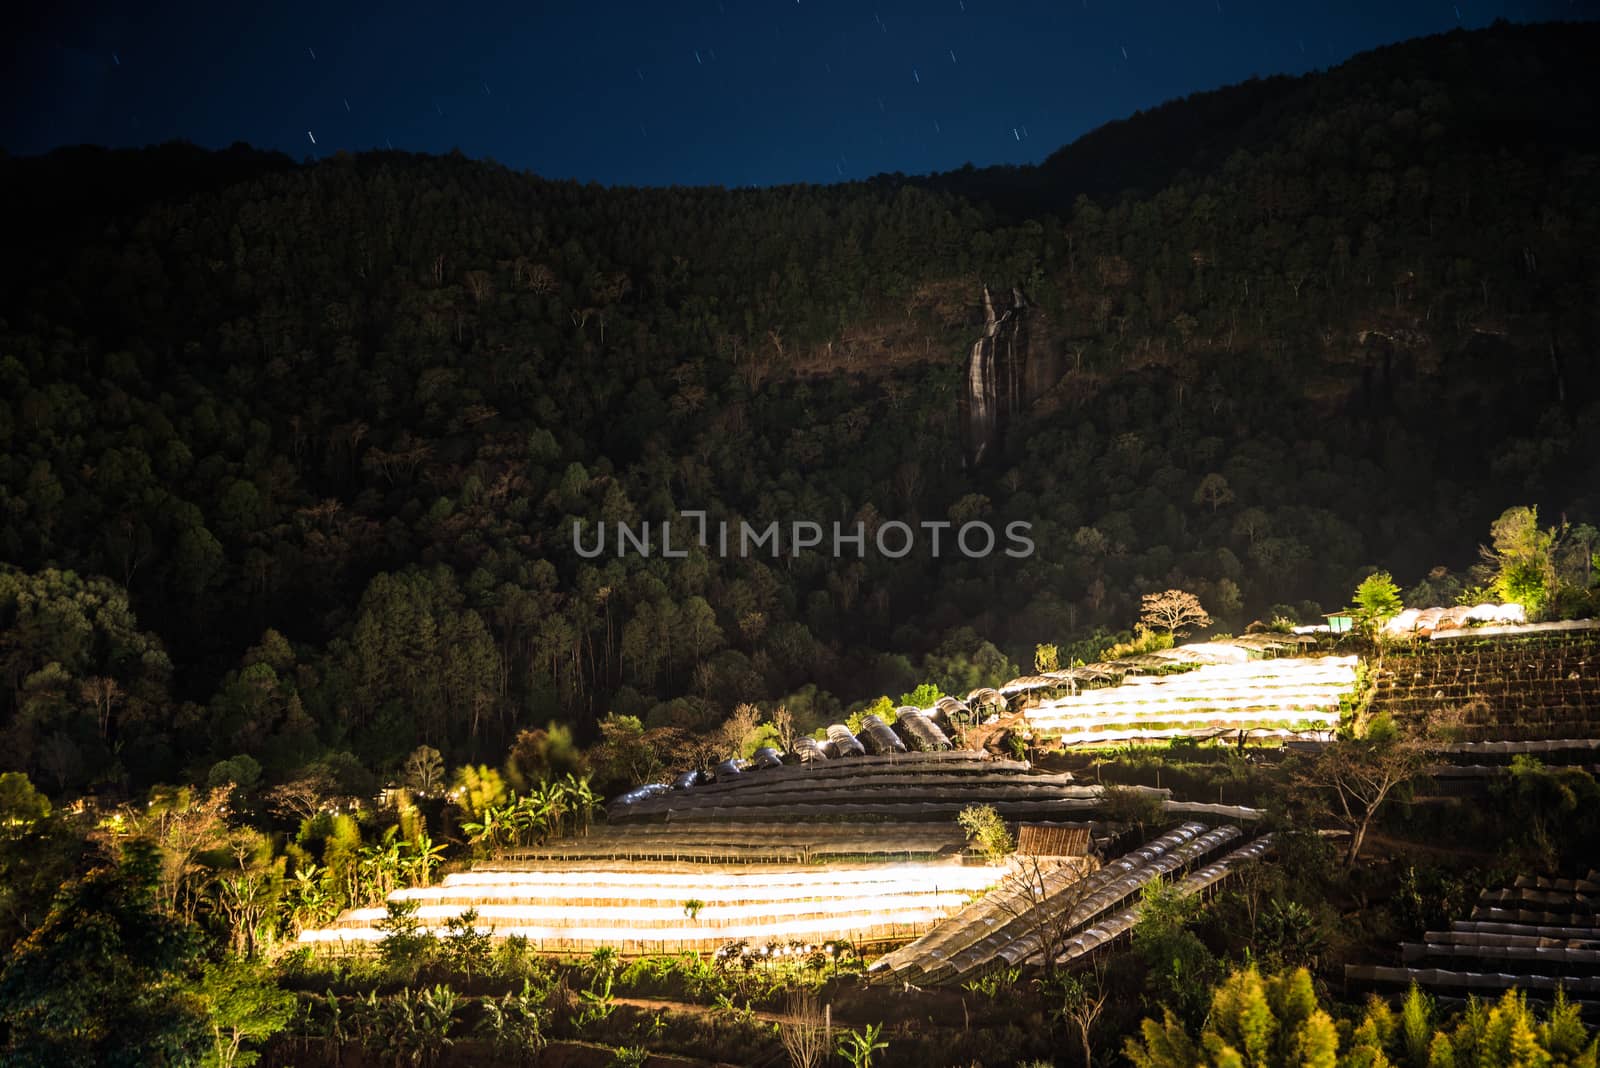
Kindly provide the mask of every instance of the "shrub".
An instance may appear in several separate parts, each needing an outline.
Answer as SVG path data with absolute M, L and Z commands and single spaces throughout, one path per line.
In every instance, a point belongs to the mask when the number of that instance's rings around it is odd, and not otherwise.
M 390 900 L 386 903 L 388 915 L 374 926 L 385 935 L 379 943 L 380 960 L 395 977 L 412 977 L 435 956 L 438 943 L 433 934 L 423 929 L 415 916 L 419 906 L 415 901 Z
M 960 812 L 958 821 L 966 833 L 970 842 L 991 861 L 999 861 L 1015 851 L 1015 843 L 1008 829 L 996 810 L 991 805 L 969 805 Z

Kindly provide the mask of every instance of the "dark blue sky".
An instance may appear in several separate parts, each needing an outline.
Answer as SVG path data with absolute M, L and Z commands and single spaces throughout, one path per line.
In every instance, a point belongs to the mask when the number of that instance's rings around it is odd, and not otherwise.
M 388 5 L 186 3 L 163 6 L 69 2 L 17 18 L 0 145 L 15 155 L 84 142 L 123 146 L 182 139 L 217 148 L 240 140 L 303 157 L 386 146 L 427 152 L 462 151 L 549 176 L 615 183 L 740 185 L 858 178 L 885 171 L 920 173 L 973 164 L 1034 162 L 1102 122 L 1192 92 L 1262 75 L 1322 68 L 1380 44 L 1495 20 L 1591 16 L 1593 0 L 1413 3 L 1360 0 L 1140 0 L 935 0 L 913 4 L 832 0 L 596 0 L 592 3 L 398 2 Z

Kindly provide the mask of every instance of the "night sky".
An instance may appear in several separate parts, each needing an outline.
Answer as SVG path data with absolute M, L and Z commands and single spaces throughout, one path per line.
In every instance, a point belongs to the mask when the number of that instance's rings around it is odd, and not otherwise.
M 824 0 L 717 0 L 569 3 L 399 3 L 355 9 L 333 4 L 76 4 L 69 2 L 20 17 L 5 78 L 7 104 L 0 142 L 12 154 L 35 154 L 63 144 L 139 145 L 181 139 L 216 148 L 241 140 L 303 158 L 382 147 L 430 152 L 460 151 L 552 177 L 616 183 L 735 185 L 840 181 L 888 171 L 924 173 L 963 165 L 1032 162 L 1106 121 L 1181 95 L 1263 75 L 1321 69 L 1374 46 L 1501 18 L 1594 17 L 1592 0 L 1427 3 L 1314 0 L 1189 0 L 1182 2 L 955 0 L 902 4 Z

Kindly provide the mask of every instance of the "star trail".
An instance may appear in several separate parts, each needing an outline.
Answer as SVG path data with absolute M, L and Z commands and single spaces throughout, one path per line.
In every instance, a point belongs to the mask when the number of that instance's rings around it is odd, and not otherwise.
M 418 152 L 460 151 L 552 177 L 609 183 L 757 185 L 858 179 L 885 172 L 925 173 L 963 166 L 1035 162 L 1099 124 L 1179 96 L 1250 78 L 1324 68 L 1363 50 L 1415 36 L 1510 19 L 1590 16 L 1594 3 L 1247 3 L 1213 4 L 940 0 L 876 10 L 838 1 L 729 0 L 664 5 L 614 1 L 589 4 L 406 5 L 339 11 L 303 3 L 264 10 L 189 3 L 145 11 L 123 4 L 91 3 L 23 16 L 6 75 L 12 106 L 0 132 L 6 152 L 27 155 L 78 142 L 128 146 L 178 139 L 214 148 L 242 141 L 305 158 L 392 146 Z

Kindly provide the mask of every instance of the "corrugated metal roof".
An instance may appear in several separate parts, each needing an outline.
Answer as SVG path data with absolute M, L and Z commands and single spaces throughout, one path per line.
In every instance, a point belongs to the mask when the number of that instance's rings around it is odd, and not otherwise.
M 1019 825 L 1016 851 L 1020 854 L 1048 856 L 1081 856 L 1088 852 L 1091 839 L 1089 826 L 1084 824 L 1051 824 L 1026 823 Z

